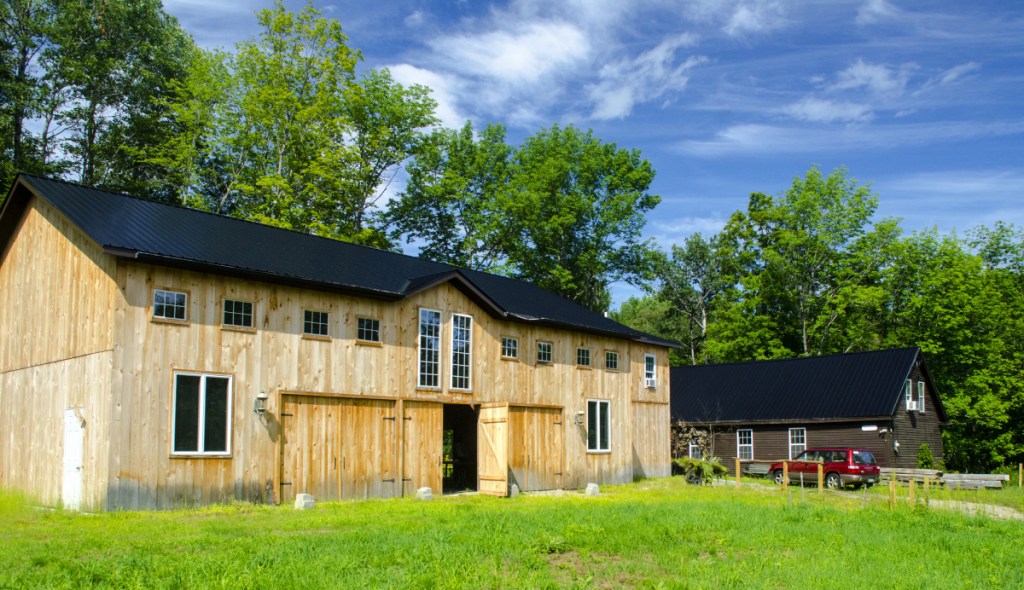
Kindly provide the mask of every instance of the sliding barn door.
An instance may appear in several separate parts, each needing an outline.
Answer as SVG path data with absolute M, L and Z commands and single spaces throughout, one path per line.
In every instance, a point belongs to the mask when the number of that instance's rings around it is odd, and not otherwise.
M 522 491 L 560 489 L 562 485 L 564 455 L 563 450 L 564 429 L 561 408 L 513 407 L 509 409 L 509 471 L 513 480 Z
M 478 489 L 480 493 L 502 496 L 508 496 L 508 409 L 507 405 L 489 407 L 485 406 L 480 409 L 478 424 Z
M 403 457 L 404 475 L 402 485 L 403 495 L 413 496 L 419 487 L 430 487 L 435 494 L 442 494 L 443 416 L 443 404 L 428 402 L 404 401 L 403 406 Z
M 340 419 L 343 400 L 335 398 L 308 396 L 284 395 L 282 399 L 282 409 L 280 415 L 282 442 L 280 497 L 281 503 L 291 503 L 299 492 L 312 494 L 316 501 L 335 501 L 341 499 Z

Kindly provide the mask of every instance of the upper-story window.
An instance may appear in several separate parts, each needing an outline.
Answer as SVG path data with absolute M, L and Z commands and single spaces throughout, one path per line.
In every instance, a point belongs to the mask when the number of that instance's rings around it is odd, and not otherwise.
M 926 398 L 925 385 L 924 381 L 920 380 L 917 383 L 918 398 L 917 401 L 918 412 L 925 413 L 925 402 Z
M 551 363 L 553 358 L 552 352 L 553 346 L 551 342 L 541 341 L 537 341 L 537 357 L 536 359 L 538 363 Z
M 589 368 L 591 365 L 591 350 L 588 348 L 577 348 L 577 366 Z
M 380 322 L 378 319 L 359 317 L 357 320 L 357 341 L 365 343 L 380 343 Z
M 435 310 L 421 309 L 419 316 L 419 356 L 418 387 L 424 387 L 435 388 L 440 386 L 440 347 L 441 313 Z
M 451 389 L 471 390 L 472 354 L 472 334 L 473 318 L 467 315 L 459 314 L 453 314 L 452 323 L 451 374 Z
M 501 339 L 501 357 L 504 359 L 519 359 L 518 344 L 518 339 L 511 337 L 502 336 Z
M 329 337 L 329 313 L 322 311 L 304 310 L 303 333 L 305 335 L 320 337 Z
M 222 375 L 211 375 L 196 373 L 175 373 L 174 378 L 173 423 L 173 441 L 172 454 L 207 455 L 227 456 L 230 452 L 231 414 L 231 377 Z
M 224 326 L 245 329 L 250 329 L 254 328 L 254 306 L 252 302 L 227 299 L 223 300 L 223 318 L 222 322 Z
M 153 297 L 152 318 L 176 321 L 187 321 L 188 293 L 184 292 L 158 289 L 153 290 Z
M 645 354 L 644 359 L 645 368 L 644 369 L 644 379 L 645 387 L 650 388 L 654 388 L 657 386 L 656 373 L 656 357 L 652 354 Z
M 614 351 L 606 351 L 606 369 L 609 370 L 615 371 L 619 369 L 619 357 L 618 352 Z

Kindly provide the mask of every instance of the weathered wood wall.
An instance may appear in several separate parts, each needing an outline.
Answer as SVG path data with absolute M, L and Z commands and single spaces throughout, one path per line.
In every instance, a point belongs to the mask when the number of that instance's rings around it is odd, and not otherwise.
M 51 505 L 61 500 L 64 411 L 74 407 L 85 424 L 82 508 L 102 508 L 106 500 L 107 456 L 111 406 L 112 330 L 116 292 L 113 261 L 47 203 L 31 197 L 21 217 L 14 239 L 6 244 L 0 258 L 0 432 L 4 441 L 0 445 L 0 487 L 18 488 Z

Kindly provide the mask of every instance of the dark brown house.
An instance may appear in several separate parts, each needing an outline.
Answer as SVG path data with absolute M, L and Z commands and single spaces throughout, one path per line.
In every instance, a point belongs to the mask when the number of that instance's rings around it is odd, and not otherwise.
M 803 448 L 846 445 L 871 449 L 882 467 L 917 468 L 920 445 L 927 444 L 936 461 L 944 459 L 941 427 L 948 418 L 931 379 L 919 347 L 908 348 L 791 359 L 679 367 L 671 368 L 671 405 L 673 424 L 681 421 L 708 434 L 703 444 L 690 444 L 689 454 L 717 457 L 732 470 L 736 456 L 751 462 L 794 458 Z

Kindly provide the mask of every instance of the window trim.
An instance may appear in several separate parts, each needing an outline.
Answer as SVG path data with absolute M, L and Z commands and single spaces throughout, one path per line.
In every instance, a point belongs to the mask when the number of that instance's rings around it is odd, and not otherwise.
M 221 328 L 224 330 L 237 331 L 251 333 L 256 332 L 256 305 L 254 301 L 224 297 L 221 301 Z M 250 318 L 252 325 L 248 326 L 225 323 L 227 313 L 227 302 L 249 304 L 251 307 Z M 231 312 L 234 314 L 238 312 Z M 244 313 L 240 314 L 244 316 Z
M 644 385 L 646 388 L 653 389 L 657 388 L 657 359 L 656 355 L 648 353 L 644 353 Z M 650 369 L 648 368 L 648 364 L 650 364 Z
M 473 334 L 475 323 L 473 316 L 468 314 L 456 313 L 451 314 L 451 320 L 449 356 L 450 378 L 449 383 L 450 389 L 463 392 L 472 391 L 473 343 Z M 466 343 L 468 349 L 466 353 L 467 359 L 466 366 L 466 387 L 455 386 L 455 381 L 457 377 L 455 361 L 456 357 L 456 318 L 463 318 L 469 321 L 468 330 L 468 336 Z
M 917 401 L 917 409 L 919 413 L 925 413 L 925 399 L 926 397 L 925 384 L 923 380 L 918 380 L 917 385 L 918 400 Z
M 736 434 L 736 457 L 742 460 L 754 460 L 754 442 L 753 429 L 737 429 Z M 741 443 L 741 433 L 749 433 L 750 443 Z M 742 451 L 744 447 L 749 447 L 750 455 L 749 457 L 743 457 Z
M 536 343 L 536 363 L 543 365 L 553 365 L 553 342 L 538 340 Z M 541 358 L 541 347 L 545 345 L 547 346 L 547 360 Z
M 182 290 L 158 287 L 152 289 L 149 303 L 150 307 L 149 312 L 150 320 L 156 322 L 183 325 L 189 323 L 189 309 L 191 298 L 190 290 Z M 166 293 L 181 294 L 185 296 L 184 309 L 184 318 L 181 319 L 155 315 L 156 303 L 156 295 L 157 291 Z
M 909 378 L 905 380 L 904 388 L 905 402 L 905 407 L 906 411 L 911 411 L 913 402 L 912 396 L 913 386 L 912 380 Z
M 611 412 L 611 401 L 603 399 L 586 399 L 587 413 L 587 454 L 611 454 L 611 420 L 610 416 Z M 597 414 L 593 414 L 596 423 L 593 427 L 597 429 L 596 440 L 596 447 L 591 446 L 590 434 L 592 426 L 592 415 L 591 408 L 593 404 Z M 606 445 L 602 447 L 601 442 L 601 435 L 603 429 L 606 435 Z M 606 409 L 605 413 L 606 419 L 602 421 L 602 406 Z
M 380 319 L 374 317 L 362 315 L 357 315 L 356 320 L 355 341 L 357 345 L 365 346 L 382 347 L 382 338 L 381 334 Z M 359 324 L 363 321 L 376 322 L 376 331 L 377 339 L 375 340 L 360 338 L 360 328 Z
M 443 332 L 442 312 L 438 310 L 422 307 L 417 312 L 417 389 L 440 390 L 443 382 L 442 360 L 441 359 Z M 436 347 L 433 351 L 434 355 L 434 364 L 436 368 L 436 384 L 424 384 L 424 376 L 430 376 L 423 371 L 424 338 L 432 338 L 436 338 Z M 437 332 L 436 336 L 425 336 L 423 332 L 423 313 L 437 314 Z
M 174 370 L 172 374 L 170 418 L 171 422 L 170 437 L 170 457 L 175 458 L 230 458 L 232 454 L 233 430 L 233 410 L 234 378 L 232 374 L 225 373 L 179 370 Z M 175 451 L 175 435 L 177 423 L 177 400 L 178 376 L 200 377 L 200 393 L 198 402 L 199 422 L 197 447 L 205 448 L 205 415 L 206 379 L 211 377 L 227 379 L 227 406 L 225 411 L 226 427 L 226 450 L 209 452 L 204 450 L 190 451 Z
M 605 370 L 610 371 L 618 372 L 621 370 L 619 364 L 619 352 L 615 350 L 605 350 Z M 610 366 L 609 359 L 609 355 L 614 355 L 614 367 Z
M 788 429 L 788 446 L 789 460 L 793 460 L 801 452 L 807 449 L 807 436 L 806 427 L 794 427 Z M 794 443 L 793 438 L 796 433 L 802 433 L 803 443 Z M 795 445 L 801 447 L 799 452 L 794 453 L 794 449 Z
M 331 331 L 330 326 L 331 316 L 330 312 L 322 309 L 304 308 L 303 311 L 301 333 L 303 339 L 329 341 L 331 338 Z M 327 333 L 325 334 L 318 334 L 306 332 L 306 314 L 318 313 L 322 314 L 326 317 L 326 321 L 322 322 L 325 326 Z
M 576 365 L 578 369 L 583 369 L 587 370 L 592 369 L 592 349 L 588 347 L 577 347 L 576 352 Z M 584 360 L 585 356 L 586 363 L 580 362 Z
M 518 362 L 520 360 L 519 353 L 519 338 L 512 336 L 507 336 L 503 335 L 499 337 L 500 339 L 500 355 L 502 360 Z M 506 348 L 505 344 L 506 340 L 512 341 L 514 344 L 514 355 L 506 355 Z

